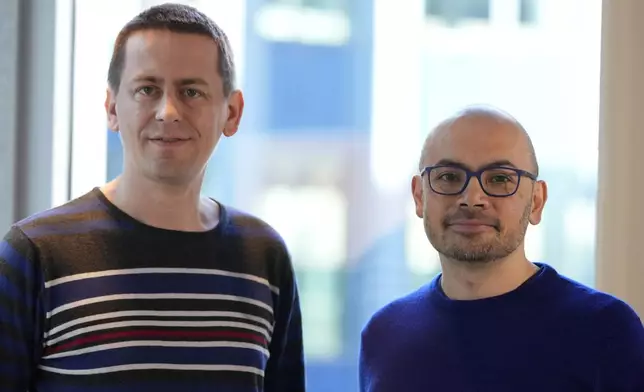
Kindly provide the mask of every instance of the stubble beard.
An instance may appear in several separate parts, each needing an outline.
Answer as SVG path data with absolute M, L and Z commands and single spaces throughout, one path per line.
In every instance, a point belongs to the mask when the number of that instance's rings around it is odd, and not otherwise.
M 507 231 L 504 236 L 500 226 L 492 236 L 488 233 L 479 234 L 471 237 L 466 237 L 456 233 L 451 232 L 444 225 L 439 233 L 432 228 L 426 214 L 423 219 L 426 233 L 429 240 L 433 247 L 442 255 L 452 260 L 465 263 L 490 263 L 505 258 L 511 254 L 523 243 L 527 229 L 531 208 L 531 202 L 524 209 L 516 230 L 512 231 Z

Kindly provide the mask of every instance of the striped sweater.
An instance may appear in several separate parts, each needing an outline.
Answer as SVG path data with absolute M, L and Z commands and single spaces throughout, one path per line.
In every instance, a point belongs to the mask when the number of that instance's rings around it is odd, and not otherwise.
M 0 244 L 0 390 L 4 392 L 101 392 L 152 391 L 285 392 L 305 390 L 301 318 L 297 288 L 288 252 L 280 236 L 263 221 L 222 205 L 220 224 L 212 231 L 187 233 L 150 227 L 130 217 L 110 203 L 97 188 L 87 194 L 64 205 L 30 217 L 14 225 Z

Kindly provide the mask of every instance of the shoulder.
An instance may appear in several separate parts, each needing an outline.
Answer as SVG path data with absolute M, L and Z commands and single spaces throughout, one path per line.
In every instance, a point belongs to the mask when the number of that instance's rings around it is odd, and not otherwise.
M 62 227 L 73 227 L 78 224 L 94 211 L 99 212 L 99 214 L 102 209 L 105 213 L 104 207 L 94 195 L 94 191 L 55 207 L 35 213 L 14 223 L 4 235 L 4 246 L 10 246 L 18 249 L 22 252 L 31 252 L 39 245 L 41 237 L 48 237 L 48 235 L 61 231 Z
M 568 322 L 569 329 L 579 338 L 591 344 L 595 353 L 603 382 L 624 384 L 644 382 L 642 375 L 644 368 L 644 325 L 635 310 L 625 301 L 614 295 L 584 286 L 572 281 L 567 281 L 570 296 L 564 299 L 566 307 L 560 310 Z M 564 329 L 566 323 L 562 322 Z
M 362 329 L 362 338 L 376 337 L 375 338 L 387 336 L 391 333 L 396 333 L 415 323 L 420 316 L 429 317 L 427 312 L 430 308 L 429 301 L 430 292 L 436 278 L 429 283 L 414 291 L 393 300 L 378 309 L 373 314 Z
M 577 323 L 582 323 L 584 329 L 591 333 L 594 339 L 605 340 L 620 337 L 624 339 L 636 338 L 640 346 L 644 341 L 644 329 L 641 319 L 632 307 L 625 301 L 614 295 L 588 286 L 562 275 L 558 275 L 559 287 L 557 298 L 561 312 L 567 319 Z
M 243 253 L 242 257 L 247 261 L 254 260 L 263 265 L 271 281 L 280 282 L 277 286 L 291 285 L 295 278 L 290 252 L 284 239 L 278 231 L 270 224 L 261 218 L 245 211 L 220 203 L 223 232 L 227 244 Z
M 14 223 L 4 234 L 0 243 L 0 268 L 9 266 L 14 270 L 19 271 L 25 276 L 35 276 L 42 269 L 43 255 L 47 254 L 53 249 L 62 247 L 61 234 L 85 232 L 100 225 L 101 217 L 109 215 L 103 204 L 91 192 L 82 196 L 55 207 L 35 213 Z
M 284 240 L 275 228 L 264 220 L 254 215 L 227 205 L 220 204 L 221 208 L 226 225 L 226 234 L 238 237 L 242 239 L 268 246 L 274 247 L 281 250 L 286 250 L 286 245 Z
M 586 297 L 585 306 L 578 304 L 579 308 L 583 309 L 583 314 L 587 316 L 587 320 L 592 320 L 599 330 L 596 331 L 599 337 L 604 337 L 611 339 L 618 337 L 627 339 L 637 337 L 640 349 L 644 350 L 644 327 L 640 318 L 634 309 L 625 301 L 611 294 L 597 290 L 590 290 L 585 293 Z
M 36 241 L 41 237 L 46 237 L 52 234 L 60 232 L 63 227 L 68 231 L 72 232 L 85 229 L 89 230 L 94 226 L 103 226 L 106 219 L 110 217 L 108 208 L 101 200 L 98 196 L 98 190 L 95 189 L 85 194 L 60 205 L 31 215 L 15 223 L 14 227 L 22 232 L 32 240 Z
M 633 308 L 623 300 L 614 295 L 586 285 L 563 275 L 558 274 L 559 295 L 558 299 L 560 303 L 566 311 L 578 316 L 583 316 L 598 321 L 609 321 L 613 319 L 639 319 Z

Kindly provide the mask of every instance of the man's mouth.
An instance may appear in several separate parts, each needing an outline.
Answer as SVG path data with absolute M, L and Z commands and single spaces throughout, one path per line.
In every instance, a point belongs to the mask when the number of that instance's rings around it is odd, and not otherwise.
M 150 140 L 157 143 L 170 144 L 174 144 L 188 141 L 191 139 L 187 138 L 166 137 L 162 137 L 158 138 L 151 138 Z
M 485 232 L 496 229 L 492 226 L 484 223 L 466 222 L 456 222 L 448 226 L 450 230 L 462 234 L 475 234 Z
M 498 231 L 498 225 L 493 220 L 487 219 L 469 219 L 458 218 L 456 219 L 452 219 L 444 223 L 446 228 L 455 232 L 463 234 L 473 234 L 477 233 L 486 232 L 492 230 Z

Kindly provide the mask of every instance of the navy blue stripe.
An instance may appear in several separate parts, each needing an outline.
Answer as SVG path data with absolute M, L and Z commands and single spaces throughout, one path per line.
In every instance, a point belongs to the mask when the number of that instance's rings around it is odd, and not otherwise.
M 29 305 L 24 293 L 16 287 L 15 283 L 6 275 L 0 275 L 0 296 L 5 297 L 9 301 L 13 302 L 13 301 L 22 303 L 20 305 Z M 27 307 L 31 309 L 31 306 Z
M 26 358 L 27 351 L 24 345 L 4 333 L 0 338 L 0 351 L 12 354 L 12 362 L 16 362 L 16 357 Z
M 28 356 L 28 350 L 25 342 L 15 339 L 18 335 L 17 330 L 13 330 L 10 334 L 6 327 L 0 325 L 0 359 L 0 367 L 4 368 L 8 366 L 4 362 L 7 357 L 11 358 L 11 363 L 16 363 L 20 364 L 27 360 Z M 11 368 L 15 370 L 21 370 L 19 369 Z
M 42 365 L 51 367 L 77 370 L 116 366 L 127 364 L 155 363 L 214 365 L 232 365 L 247 366 L 264 369 L 268 358 L 262 353 L 254 349 L 223 347 L 143 347 L 139 346 L 107 350 L 66 357 L 42 360 Z
M 2 263 L 5 263 L 13 269 L 19 272 L 25 279 L 29 280 L 28 278 L 30 274 L 29 272 L 31 264 L 28 259 L 23 256 L 14 249 L 12 245 L 5 240 L 0 243 L 0 273 L 2 270 Z
M 0 361 L 0 376 L 2 377 L 11 378 L 17 375 L 25 372 L 28 365 L 24 359 L 24 357 L 20 358 L 20 356 L 13 356 L 11 360 L 9 361 L 4 360 Z M 5 389 L 0 388 L 1 392 Z M 14 354 L 13 352 L 9 351 L 9 353 Z
M 59 222 L 50 224 L 46 224 L 33 227 L 24 227 L 23 230 L 25 234 L 34 239 L 44 236 L 61 235 L 86 234 L 93 231 L 114 230 L 130 230 L 134 226 L 130 223 L 120 221 L 116 221 L 110 217 L 107 217 L 102 219 L 72 222 L 68 224 L 62 224 Z
M 106 295 L 129 294 L 176 293 L 221 294 L 245 297 L 261 301 L 268 304 L 272 303 L 272 293 L 268 287 L 260 283 L 245 279 L 226 276 L 183 273 L 175 274 L 140 274 L 108 276 L 96 278 L 78 280 L 56 285 L 50 288 L 52 307 L 55 308 L 64 304 L 81 300 Z
M 69 382 L 50 382 L 46 383 L 46 387 L 39 387 L 38 392 L 130 392 L 137 391 L 146 392 L 150 391 L 159 392 L 175 392 L 179 391 L 192 392 L 252 392 L 261 391 L 261 389 L 256 389 L 249 386 L 242 386 L 226 385 L 221 382 L 215 382 L 208 380 L 191 380 L 188 385 L 184 380 L 171 381 L 170 379 L 165 381 L 147 382 L 135 382 L 129 381 L 125 383 L 120 382 L 114 383 L 107 383 L 87 385 L 74 385 Z

